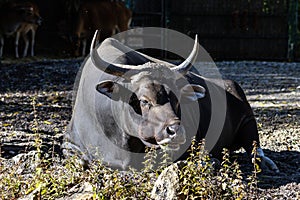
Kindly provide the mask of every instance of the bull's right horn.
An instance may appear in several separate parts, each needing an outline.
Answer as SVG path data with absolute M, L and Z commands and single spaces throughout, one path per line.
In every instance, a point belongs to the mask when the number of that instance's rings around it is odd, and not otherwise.
M 90 56 L 93 63 L 97 68 L 107 73 L 117 76 L 121 76 L 125 74 L 125 73 L 129 71 L 129 69 L 123 68 L 113 64 L 109 63 L 102 59 L 98 53 L 96 48 L 94 47 L 98 32 L 98 30 L 96 30 L 94 35 L 93 38 L 90 49 Z
M 140 72 L 141 71 L 137 68 L 140 66 L 136 66 L 117 64 L 109 63 L 102 59 L 98 53 L 96 48 L 94 48 L 96 39 L 97 38 L 98 30 L 96 30 L 94 35 L 93 38 L 90 49 L 90 56 L 93 63 L 97 68 L 109 74 L 122 77 L 128 79 L 134 74 L 136 74 Z

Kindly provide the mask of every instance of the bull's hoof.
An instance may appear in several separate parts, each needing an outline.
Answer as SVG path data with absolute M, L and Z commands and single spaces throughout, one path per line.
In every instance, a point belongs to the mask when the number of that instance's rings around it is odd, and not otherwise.
M 272 161 L 269 157 L 265 156 L 263 150 L 260 148 L 257 149 L 257 154 L 258 156 L 261 160 L 261 168 L 264 170 L 271 170 L 272 172 L 279 173 L 280 171 L 276 164 Z

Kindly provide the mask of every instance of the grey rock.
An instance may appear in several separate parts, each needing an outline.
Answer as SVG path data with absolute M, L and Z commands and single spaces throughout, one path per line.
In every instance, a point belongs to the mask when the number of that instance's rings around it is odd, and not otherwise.
M 179 187 L 179 181 L 180 177 L 179 176 L 179 172 L 186 163 L 185 161 L 180 161 L 171 165 L 165 169 L 163 171 L 159 176 L 156 182 L 155 183 L 151 193 L 151 197 L 152 199 L 161 200 L 168 200 L 179 199 L 177 191 Z

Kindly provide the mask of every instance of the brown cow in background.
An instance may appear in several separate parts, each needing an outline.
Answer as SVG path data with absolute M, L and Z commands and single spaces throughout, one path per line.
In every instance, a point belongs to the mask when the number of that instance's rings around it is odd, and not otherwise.
M 87 40 L 92 38 L 92 34 L 93 34 L 95 30 L 100 30 L 100 41 L 102 41 L 106 38 L 111 36 L 117 32 L 127 31 L 132 17 L 132 12 L 127 8 L 123 2 L 99 1 L 100 2 L 92 1 L 90 2 L 86 2 L 81 5 L 79 9 L 78 15 L 78 19 L 75 32 L 75 56 L 84 56 L 86 53 Z
M 26 57 L 27 55 L 29 44 L 28 34 L 31 30 L 31 48 L 30 55 L 33 56 L 34 56 L 34 51 L 35 39 L 36 31 L 39 25 L 41 25 L 42 19 L 40 16 L 39 11 L 39 9 L 36 4 L 29 2 L 28 2 L 23 5 L 31 7 L 32 8 L 32 12 L 34 16 L 37 20 L 36 23 L 29 23 L 25 22 L 21 24 L 16 33 L 15 48 L 15 52 L 17 59 L 19 56 L 18 49 L 19 39 L 21 35 L 23 39 L 25 44 L 25 45 L 23 53 L 23 57 Z
M 26 39 L 25 35 L 31 30 L 34 31 L 32 38 L 32 54 L 33 50 L 35 31 L 37 26 L 41 24 L 41 18 L 38 12 L 38 8 L 35 4 L 28 2 L 23 2 L 21 3 L 6 3 L 1 6 L 0 11 L 0 57 L 2 57 L 3 51 L 4 41 L 4 37 L 9 36 L 16 34 L 15 49 L 16 57 L 19 57 L 18 50 L 18 46 L 19 36 L 22 35 L 25 41 L 25 47 L 23 55 L 27 55 L 26 44 L 28 50 L 28 40 L 26 43 Z

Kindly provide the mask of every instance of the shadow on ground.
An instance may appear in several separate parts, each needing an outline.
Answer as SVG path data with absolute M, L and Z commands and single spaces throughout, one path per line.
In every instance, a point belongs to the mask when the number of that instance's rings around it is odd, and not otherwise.
M 284 185 L 291 183 L 295 183 L 300 184 L 300 152 L 294 151 L 285 151 L 277 152 L 265 149 L 264 148 L 265 155 L 272 159 L 278 167 L 280 171 L 279 173 L 275 173 L 270 171 L 264 171 L 258 174 L 258 181 L 259 179 L 258 187 L 265 189 L 277 188 Z M 253 170 L 253 165 L 249 162 L 251 162 L 247 155 L 244 153 L 238 153 L 233 155 L 237 160 L 241 167 L 240 168 L 245 177 L 247 177 L 251 174 Z

